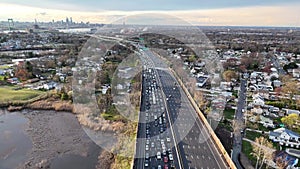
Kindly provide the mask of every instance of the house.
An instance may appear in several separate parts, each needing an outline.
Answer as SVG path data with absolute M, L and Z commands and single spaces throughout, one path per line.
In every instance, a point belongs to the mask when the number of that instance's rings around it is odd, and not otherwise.
M 54 89 L 57 85 L 58 84 L 52 81 L 51 82 L 45 83 L 43 86 L 44 89 L 49 90 Z
M 251 112 L 255 114 L 260 114 L 258 115 L 263 114 L 263 112 L 264 112 L 262 108 L 258 107 L 253 107 L 255 108 L 251 109 Z
M 300 136 L 299 134 L 285 128 L 279 128 L 272 131 L 270 131 L 269 135 L 269 139 L 273 141 L 273 142 L 277 142 L 281 145 L 285 145 L 286 146 L 299 148 L 300 146 Z
M 264 100 L 258 97 L 258 99 L 257 97 L 254 101 L 253 99 L 253 106 L 262 106 L 260 107 L 264 106 L 265 103 Z
M 269 118 L 265 117 L 261 115 L 260 114 L 260 119 L 259 123 L 263 125 L 264 127 L 271 128 L 275 128 L 275 126 L 273 122 L 274 121 Z
M 287 115 L 291 114 L 295 114 L 300 115 L 300 111 L 299 110 L 295 110 L 283 108 L 282 111 Z
M 273 82 L 273 86 L 277 88 L 277 87 L 281 87 L 282 86 L 282 82 L 279 80 L 274 80 Z
M 227 91 L 231 91 L 232 90 L 232 86 L 231 82 L 221 82 L 220 84 L 220 88 L 223 90 Z
M 295 78 L 300 78 L 300 69 L 299 68 L 297 69 L 293 69 L 292 72 L 292 76 Z
M 196 85 L 198 87 L 203 87 L 206 83 L 209 77 L 208 75 L 202 75 L 198 74 L 196 78 L 196 82 L 197 80 Z
M 5 71 L 1 69 L 0 70 L 0 75 L 3 75 L 1 76 L 5 75 Z
M 276 164 L 281 163 L 279 164 L 284 164 L 283 168 L 295 168 L 295 167 L 298 163 L 298 159 L 295 157 L 288 154 L 287 152 L 283 151 L 279 151 L 275 152 L 273 160 Z
M 19 82 L 18 78 L 11 78 L 6 81 L 12 84 L 18 84 Z

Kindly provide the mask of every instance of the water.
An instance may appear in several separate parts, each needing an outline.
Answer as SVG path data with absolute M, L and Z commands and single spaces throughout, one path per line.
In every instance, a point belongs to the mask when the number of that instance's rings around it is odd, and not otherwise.
M 28 134 L 29 124 L 35 124 L 34 121 L 42 121 L 41 125 L 52 127 L 45 122 L 51 118 L 56 122 L 55 125 L 61 130 L 56 132 L 65 136 L 60 138 L 67 143 L 66 144 L 70 143 L 68 139 L 72 139 L 73 134 L 68 132 L 70 131 L 68 127 L 72 126 L 76 132 L 82 134 L 81 142 L 77 143 L 74 147 L 68 150 L 66 154 L 62 153 L 62 154 L 59 153 L 47 160 L 50 161 L 50 169 L 62 169 L 66 168 L 79 169 L 93 169 L 97 165 L 99 152 L 101 152 L 101 148 L 91 141 L 87 135 L 86 135 L 73 114 L 53 111 L 36 111 L 26 110 L 15 112 L 8 112 L 4 109 L 0 109 L 0 169 L 11 169 L 21 167 L 31 159 L 37 157 L 32 155 L 33 146 L 32 141 L 32 135 Z M 83 147 L 87 147 L 86 155 L 76 154 L 81 151 Z M 42 126 L 30 126 L 37 129 Z M 39 119 L 32 120 L 37 117 Z M 53 120 L 49 122 L 53 124 Z M 41 156 L 45 156 L 45 154 L 41 154 Z M 54 128 L 55 132 L 58 129 Z M 54 150 L 60 150 L 59 148 Z M 70 152 L 74 152 L 76 153 L 74 154 Z M 38 156 L 40 154 L 34 154 Z
M 26 153 L 32 148 L 32 144 L 30 139 L 26 135 L 24 130 L 28 121 L 22 114 L 18 112 L 10 113 L 2 109 L 2 111 L 0 108 L 0 135 L 1 133 L 0 140 L 0 168 L 3 169 L 8 169 L 15 168 L 26 161 Z

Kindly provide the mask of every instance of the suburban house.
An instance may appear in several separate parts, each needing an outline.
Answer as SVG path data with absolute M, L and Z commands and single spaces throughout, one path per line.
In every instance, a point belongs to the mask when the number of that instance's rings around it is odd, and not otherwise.
M 260 119 L 259 123 L 263 125 L 264 127 L 271 128 L 275 128 L 275 126 L 273 122 L 274 121 L 269 118 L 265 117 L 262 115 L 258 116 L 260 117 Z
M 277 142 L 281 145 L 285 145 L 286 146 L 299 148 L 300 146 L 300 135 L 292 131 L 285 128 L 279 128 L 272 131 L 270 131 L 269 136 L 269 140 L 270 138 L 273 142 Z
M 202 75 L 198 74 L 196 80 L 197 80 L 196 85 L 198 87 L 203 87 L 206 83 L 209 77 L 208 75 Z

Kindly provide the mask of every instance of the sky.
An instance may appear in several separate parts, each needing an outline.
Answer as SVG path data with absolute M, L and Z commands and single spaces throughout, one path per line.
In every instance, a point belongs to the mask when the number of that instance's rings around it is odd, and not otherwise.
M 209 0 L 211 1 L 203 0 L 22 0 L 0 0 L 0 20 L 6 20 L 11 17 L 16 21 L 34 21 L 35 18 L 39 21 L 65 20 L 66 17 L 72 17 L 73 21 L 79 22 L 106 23 L 111 23 L 121 17 L 145 13 L 153 13 L 172 16 L 180 18 L 183 23 L 189 23 L 194 25 L 229 26 L 292 26 L 300 26 L 300 0 Z M 167 17 L 162 23 L 168 23 L 171 19 Z M 139 23 L 142 20 L 134 20 Z

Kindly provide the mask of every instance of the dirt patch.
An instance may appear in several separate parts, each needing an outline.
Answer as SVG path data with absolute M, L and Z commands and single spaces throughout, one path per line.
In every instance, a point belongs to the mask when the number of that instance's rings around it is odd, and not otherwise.
M 68 154 L 79 155 L 84 157 L 88 156 L 88 149 L 89 145 L 93 143 L 86 135 L 74 115 L 70 113 L 62 112 L 57 113 L 53 111 L 33 111 L 29 110 L 25 115 L 29 120 L 29 124 L 26 130 L 29 137 L 32 141 L 33 146 L 31 150 L 27 155 L 28 161 L 24 165 L 19 167 L 20 169 L 39 168 L 49 168 L 51 161 L 53 158 Z

